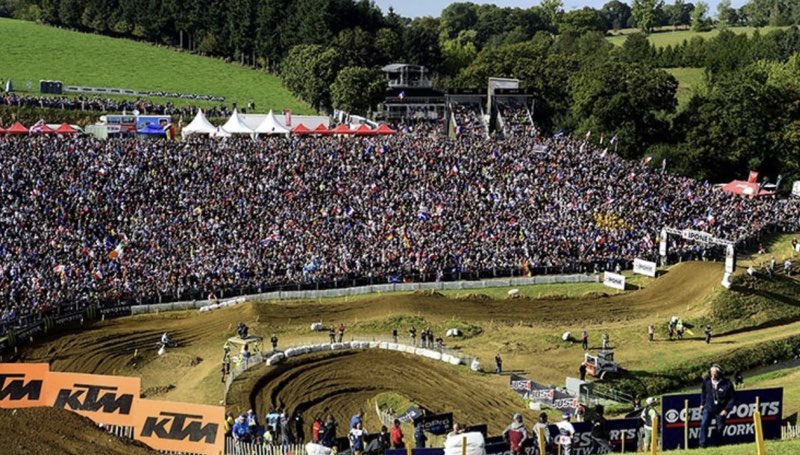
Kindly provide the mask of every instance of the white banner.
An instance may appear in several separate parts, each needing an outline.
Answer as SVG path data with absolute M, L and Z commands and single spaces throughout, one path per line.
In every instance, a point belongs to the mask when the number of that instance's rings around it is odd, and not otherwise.
M 614 289 L 625 290 L 625 281 L 626 279 L 624 275 L 608 272 L 604 272 L 604 277 L 603 284 Z
M 734 248 L 732 245 L 728 245 L 726 248 L 725 273 L 734 273 L 735 271 L 736 257 Z
M 635 258 L 633 265 L 633 271 L 635 274 L 639 274 L 651 277 L 656 277 L 657 266 L 655 262 L 646 261 L 638 258 Z

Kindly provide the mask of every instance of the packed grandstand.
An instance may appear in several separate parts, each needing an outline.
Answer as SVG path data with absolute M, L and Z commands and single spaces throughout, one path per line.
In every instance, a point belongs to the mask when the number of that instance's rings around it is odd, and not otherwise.
M 626 267 L 636 257 L 655 258 L 661 228 L 693 229 L 738 242 L 754 241 L 767 230 L 797 228 L 800 205 L 791 200 L 731 196 L 709 183 L 672 175 L 656 165 L 624 160 L 608 150 L 597 150 L 580 139 L 519 134 L 503 139 L 487 139 L 473 110 L 455 109 L 459 136 L 449 139 L 427 133 L 431 128 L 418 128 L 418 132 L 378 138 L 232 138 L 222 141 L 196 137 L 184 142 L 120 138 L 104 141 L 83 137 L 34 136 L 0 139 L 0 296 L 4 329 L 53 311 L 65 304 L 148 303 L 257 293 L 280 287 L 335 287 L 392 281 L 434 281 L 545 273 L 592 272 Z M 694 243 L 670 248 L 671 253 L 697 258 L 716 253 Z

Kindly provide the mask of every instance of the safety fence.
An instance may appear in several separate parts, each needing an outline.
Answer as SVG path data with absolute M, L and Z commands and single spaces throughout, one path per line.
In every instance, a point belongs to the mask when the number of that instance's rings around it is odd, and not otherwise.
M 329 289 L 289 290 L 239 296 L 233 299 L 211 301 L 207 300 L 200 300 L 184 301 L 168 303 L 132 306 L 131 311 L 134 315 L 144 313 L 179 310 L 196 309 L 214 304 L 235 300 L 260 301 L 346 297 L 377 293 L 452 290 L 475 290 L 491 288 L 524 286 L 540 284 L 586 283 L 600 282 L 599 275 L 573 274 L 571 275 L 541 275 L 526 277 L 506 278 L 472 281 L 455 281 L 400 283 L 393 283 Z
M 266 443 L 261 444 L 253 442 L 247 442 L 237 441 L 230 437 L 226 437 L 225 444 L 225 455 L 305 455 L 306 451 L 303 444 L 275 445 Z
M 781 430 L 782 438 L 784 440 L 792 439 L 796 439 L 800 438 L 800 425 L 792 425 L 791 423 L 787 423 Z

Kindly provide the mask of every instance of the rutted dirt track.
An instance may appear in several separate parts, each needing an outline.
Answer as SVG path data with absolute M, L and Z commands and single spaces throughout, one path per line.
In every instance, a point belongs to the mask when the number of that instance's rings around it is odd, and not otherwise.
M 144 455 L 156 453 L 148 449 L 121 440 L 101 430 L 90 420 L 65 410 L 42 408 L 12 410 L 0 409 L 0 452 L 9 455 L 84 455 L 88 454 L 107 455 Z
M 511 393 L 490 384 L 464 367 L 457 368 L 425 358 L 383 350 L 365 350 L 324 354 L 316 354 L 299 357 L 278 366 L 258 368 L 238 386 L 245 390 L 252 390 L 248 399 L 260 415 L 265 415 L 271 403 L 284 403 L 290 411 L 300 410 L 309 422 L 315 415 L 326 416 L 330 413 L 340 423 L 347 422 L 359 409 L 364 410 L 369 428 L 379 428 L 380 424 L 367 402 L 381 392 L 399 392 L 433 412 L 453 411 L 455 420 L 467 424 L 488 423 L 490 431 L 499 432 L 515 412 L 521 412 L 522 402 L 514 399 Z M 527 417 L 529 423 L 533 417 L 532 411 Z
M 76 332 L 55 335 L 22 352 L 22 360 L 30 362 L 48 362 L 53 370 L 141 376 L 144 392 L 151 398 L 218 404 L 223 394 L 219 371 L 223 342 L 234 333 L 237 322 L 244 321 L 257 333 L 268 338 L 272 332 L 279 332 L 283 346 L 316 336 L 321 343 L 328 337 L 324 334 L 311 334 L 307 329 L 312 322 L 322 321 L 326 324 L 382 321 L 393 315 L 420 315 L 428 322 L 444 324 L 454 316 L 485 328 L 496 322 L 530 324 L 513 331 L 483 335 L 463 343 L 464 349 L 481 356 L 485 367 L 491 369 L 498 336 L 511 343 L 511 332 L 529 340 L 540 336 L 543 330 L 555 330 L 584 323 L 610 323 L 627 324 L 658 312 L 666 314 L 693 302 L 698 302 L 718 285 L 722 267 L 720 263 L 687 263 L 675 267 L 644 290 L 600 299 L 550 300 L 462 300 L 433 295 L 375 295 L 348 301 L 300 301 L 253 303 L 202 314 L 196 311 L 145 315 L 106 321 Z M 298 406 L 309 419 L 316 413 L 333 412 L 337 419 L 347 417 L 358 408 L 365 408 L 367 399 L 382 391 L 397 391 L 433 411 L 455 409 L 457 418 L 467 423 L 485 422 L 492 426 L 505 424 L 511 413 L 521 407 L 505 388 L 507 377 L 475 376 L 442 363 L 381 351 L 377 353 L 341 354 L 334 358 L 303 356 L 267 374 L 250 401 L 250 389 L 240 391 L 239 402 L 255 401 L 261 415 L 271 400 L 282 400 L 293 409 Z M 524 369 L 532 378 L 545 377 L 558 381 L 571 371 L 573 359 L 566 365 L 561 351 L 509 358 L 509 366 Z M 156 355 L 156 342 L 165 330 L 181 344 L 161 358 Z M 361 332 L 366 336 L 386 333 Z

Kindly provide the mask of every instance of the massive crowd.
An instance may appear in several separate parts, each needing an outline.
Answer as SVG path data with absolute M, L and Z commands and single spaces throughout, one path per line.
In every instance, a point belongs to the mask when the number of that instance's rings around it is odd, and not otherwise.
M 140 99 L 132 100 L 105 98 L 98 96 L 80 96 L 76 97 L 19 95 L 14 93 L 7 93 L 0 96 L 0 105 L 30 108 L 40 108 L 79 111 L 88 111 L 114 113 L 120 113 L 125 112 L 130 113 L 137 111 L 143 115 L 163 115 L 182 116 L 189 121 L 197 113 L 197 107 L 191 106 L 177 106 L 171 103 L 161 104 L 154 103 L 146 99 Z M 205 113 L 208 118 L 224 118 L 230 116 L 232 109 L 224 105 L 220 105 L 205 109 Z M 247 108 L 241 107 L 239 112 L 246 113 Z M 252 108 L 253 103 L 249 103 L 248 108 Z
M 545 139 L 518 137 L 497 141 L 469 135 L 453 140 L 413 134 L 382 138 L 287 138 L 171 141 L 42 137 L 0 138 L 0 306 L 4 323 L 13 324 L 21 314 L 46 312 L 60 305 L 204 298 L 212 292 L 219 298 L 237 292 L 258 292 L 277 285 L 351 283 L 357 279 L 447 279 L 537 272 L 546 266 L 551 271 L 586 271 L 612 268 L 637 256 L 655 258 L 658 248 L 656 237 L 663 226 L 698 229 L 726 239 L 753 239 L 768 225 L 797 227 L 800 204 L 790 200 L 736 198 L 704 182 L 670 175 L 592 148 L 567 137 Z

